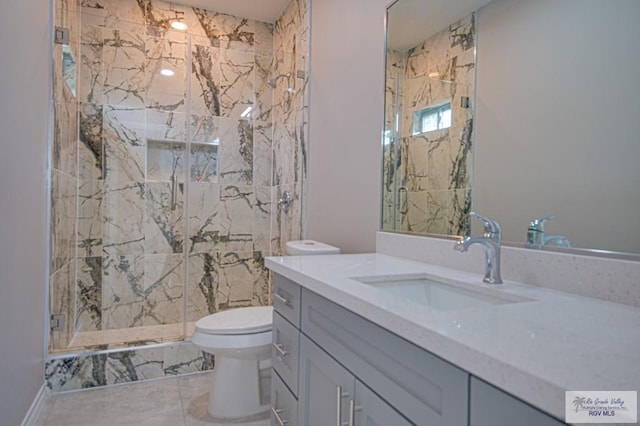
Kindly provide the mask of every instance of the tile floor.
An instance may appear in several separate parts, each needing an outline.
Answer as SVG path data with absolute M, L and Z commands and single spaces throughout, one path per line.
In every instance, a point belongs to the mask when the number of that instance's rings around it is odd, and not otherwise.
M 178 377 L 161 379 L 123 385 L 67 393 L 51 394 L 47 398 L 35 426 L 124 426 L 128 425 L 145 426 L 222 426 L 223 424 L 213 420 L 207 413 L 208 396 L 211 372 L 207 372 Z M 269 419 L 240 424 L 243 426 L 269 426 Z

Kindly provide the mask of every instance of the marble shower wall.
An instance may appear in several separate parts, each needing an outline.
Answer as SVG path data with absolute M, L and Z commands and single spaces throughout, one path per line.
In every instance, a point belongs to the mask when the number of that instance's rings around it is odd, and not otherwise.
M 277 81 L 277 87 L 273 91 L 273 138 L 272 187 L 270 203 L 274 206 L 272 210 L 271 227 L 272 236 L 270 244 L 272 255 L 280 255 L 285 253 L 285 245 L 287 241 L 301 239 L 305 233 L 303 227 L 304 221 L 306 181 L 307 177 L 308 133 L 308 111 L 309 29 L 310 21 L 308 0 L 293 0 L 276 22 L 274 30 L 274 76 L 285 76 Z M 293 202 L 288 213 L 277 208 L 277 201 L 282 198 L 285 191 L 291 192 Z
M 60 3 L 57 17 L 73 16 L 74 28 L 77 69 L 77 96 L 71 101 L 56 92 L 56 126 L 76 137 L 55 143 L 61 153 L 52 181 L 53 208 L 52 313 L 66 313 L 69 328 L 60 339 L 52 339 L 51 350 L 65 350 L 74 334 L 191 321 L 226 308 L 269 304 L 269 275 L 264 266 L 264 256 L 281 253 L 282 242 L 301 237 L 303 183 L 306 175 L 306 76 L 308 52 L 308 4 L 304 1 L 293 0 L 275 25 L 160 1 L 120 0 L 81 0 L 79 6 Z M 283 190 L 291 191 L 296 202 L 287 216 L 276 207 Z M 176 18 L 188 24 L 186 33 L 171 29 L 169 23 Z M 178 195 L 172 204 L 171 175 L 178 176 Z M 273 89 L 266 82 L 279 74 L 290 74 Z M 159 74 L 159 70 L 169 68 L 175 73 L 171 78 Z M 186 139 L 191 140 L 191 151 L 186 152 Z
M 93 352 L 81 355 L 61 356 L 48 359 L 45 365 L 45 383 L 48 389 L 54 392 L 70 391 L 132 382 L 204 371 L 213 369 L 214 365 L 213 357 L 200 351 L 197 347 L 189 342 L 175 342 L 175 343 L 138 347 L 127 348 L 120 350 L 101 350 L 95 347 Z
M 475 67 L 475 15 L 470 15 L 404 53 L 402 90 L 398 104 L 398 112 L 400 117 L 397 156 L 385 155 L 389 160 L 385 166 L 385 182 L 407 189 L 398 196 L 399 204 L 395 223 L 392 218 L 393 188 L 385 188 L 386 200 L 384 212 L 386 229 L 396 229 L 410 232 L 461 235 L 469 233 L 470 225 L 468 214 L 471 208 L 472 145 Z M 452 124 L 451 128 L 413 135 L 413 118 L 415 112 L 448 100 L 452 103 Z M 470 107 L 463 107 L 464 98 L 469 98 Z M 393 52 L 389 57 L 398 58 L 398 52 Z

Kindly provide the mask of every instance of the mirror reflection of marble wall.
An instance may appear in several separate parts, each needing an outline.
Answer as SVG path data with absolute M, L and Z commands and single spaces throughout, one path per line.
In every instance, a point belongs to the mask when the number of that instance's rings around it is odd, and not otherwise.
M 601 0 L 496 0 L 490 1 L 449 0 L 446 7 L 436 10 L 432 2 L 401 0 L 388 9 L 389 39 L 393 45 L 399 39 L 423 40 L 425 31 L 464 16 L 463 7 L 476 9 L 475 21 L 477 56 L 475 85 L 469 86 L 473 107 L 473 156 L 472 209 L 500 221 L 504 240 L 522 246 L 526 241 L 528 224 L 534 219 L 554 214 L 558 217 L 547 224 L 546 235 L 565 236 L 573 248 L 604 250 L 640 254 L 640 229 L 637 212 L 640 208 L 640 169 L 637 165 L 640 154 L 638 139 L 640 132 L 640 85 L 636 82 L 640 71 L 640 27 L 636 22 L 640 12 L 638 0 L 618 0 L 612 3 Z M 447 205 L 423 203 L 414 191 L 411 167 L 425 163 L 414 163 L 413 152 L 404 148 L 402 135 L 393 134 L 396 100 L 406 108 L 408 86 L 395 85 L 399 75 L 405 78 L 406 60 L 397 59 L 397 52 L 389 52 L 388 69 L 384 196 L 383 200 L 384 230 L 462 235 L 464 228 L 430 226 L 434 221 L 432 205 L 437 205 L 436 214 L 447 212 Z M 451 184 L 451 171 L 426 168 L 428 176 L 448 177 Z M 474 234 L 480 233 L 479 224 L 472 224 Z M 454 226 L 459 222 L 454 213 L 450 219 Z M 420 182 L 428 182 L 432 178 L 420 175 Z M 405 204 L 407 191 L 414 199 Z M 453 204 L 457 213 L 461 206 Z M 451 185 L 450 190 L 462 189 Z
M 390 45 L 387 54 L 387 75 L 386 86 L 383 203 L 383 229 L 436 234 L 466 234 L 470 229 L 468 216 L 471 206 L 471 194 L 473 115 L 473 102 L 475 71 L 475 15 L 470 15 L 405 51 L 394 50 Z M 450 101 L 452 118 L 451 127 L 424 132 L 414 129 L 415 114 L 429 107 L 440 105 Z

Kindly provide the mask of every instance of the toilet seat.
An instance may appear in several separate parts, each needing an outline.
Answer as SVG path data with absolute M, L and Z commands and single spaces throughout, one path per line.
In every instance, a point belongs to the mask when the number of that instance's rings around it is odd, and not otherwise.
M 266 306 L 264 307 L 254 307 L 236 308 L 221 312 L 209 315 L 197 321 L 195 325 L 196 332 L 212 335 L 238 335 L 255 334 L 269 332 L 272 327 L 273 310 L 272 306 Z

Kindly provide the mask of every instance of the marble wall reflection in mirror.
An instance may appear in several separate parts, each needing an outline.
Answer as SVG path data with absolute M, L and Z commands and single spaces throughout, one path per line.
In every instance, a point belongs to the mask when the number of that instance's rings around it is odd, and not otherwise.
M 473 209 L 502 223 L 504 240 L 521 245 L 525 244 L 530 221 L 554 213 L 557 217 L 546 224 L 547 234 L 564 236 L 574 248 L 640 254 L 640 52 L 640 27 L 636 22 L 640 14 L 640 3 L 636 0 L 538 0 L 500 0 L 475 2 L 475 12 L 466 1 L 400 0 L 388 8 L 388 32 L 383 189 L 383 230 L 462 236 L 471 230 L 467 215 Z M 414 126 L 417 112 L 450 99 L 453 118 L 451 128 L 415 133 Z M 430 23 L 421 23 L 416 19 L 423 14 Z M 447 12 L 446 21 L 437 14 Z M 461 107 L 468 97 L 469 108 Z

